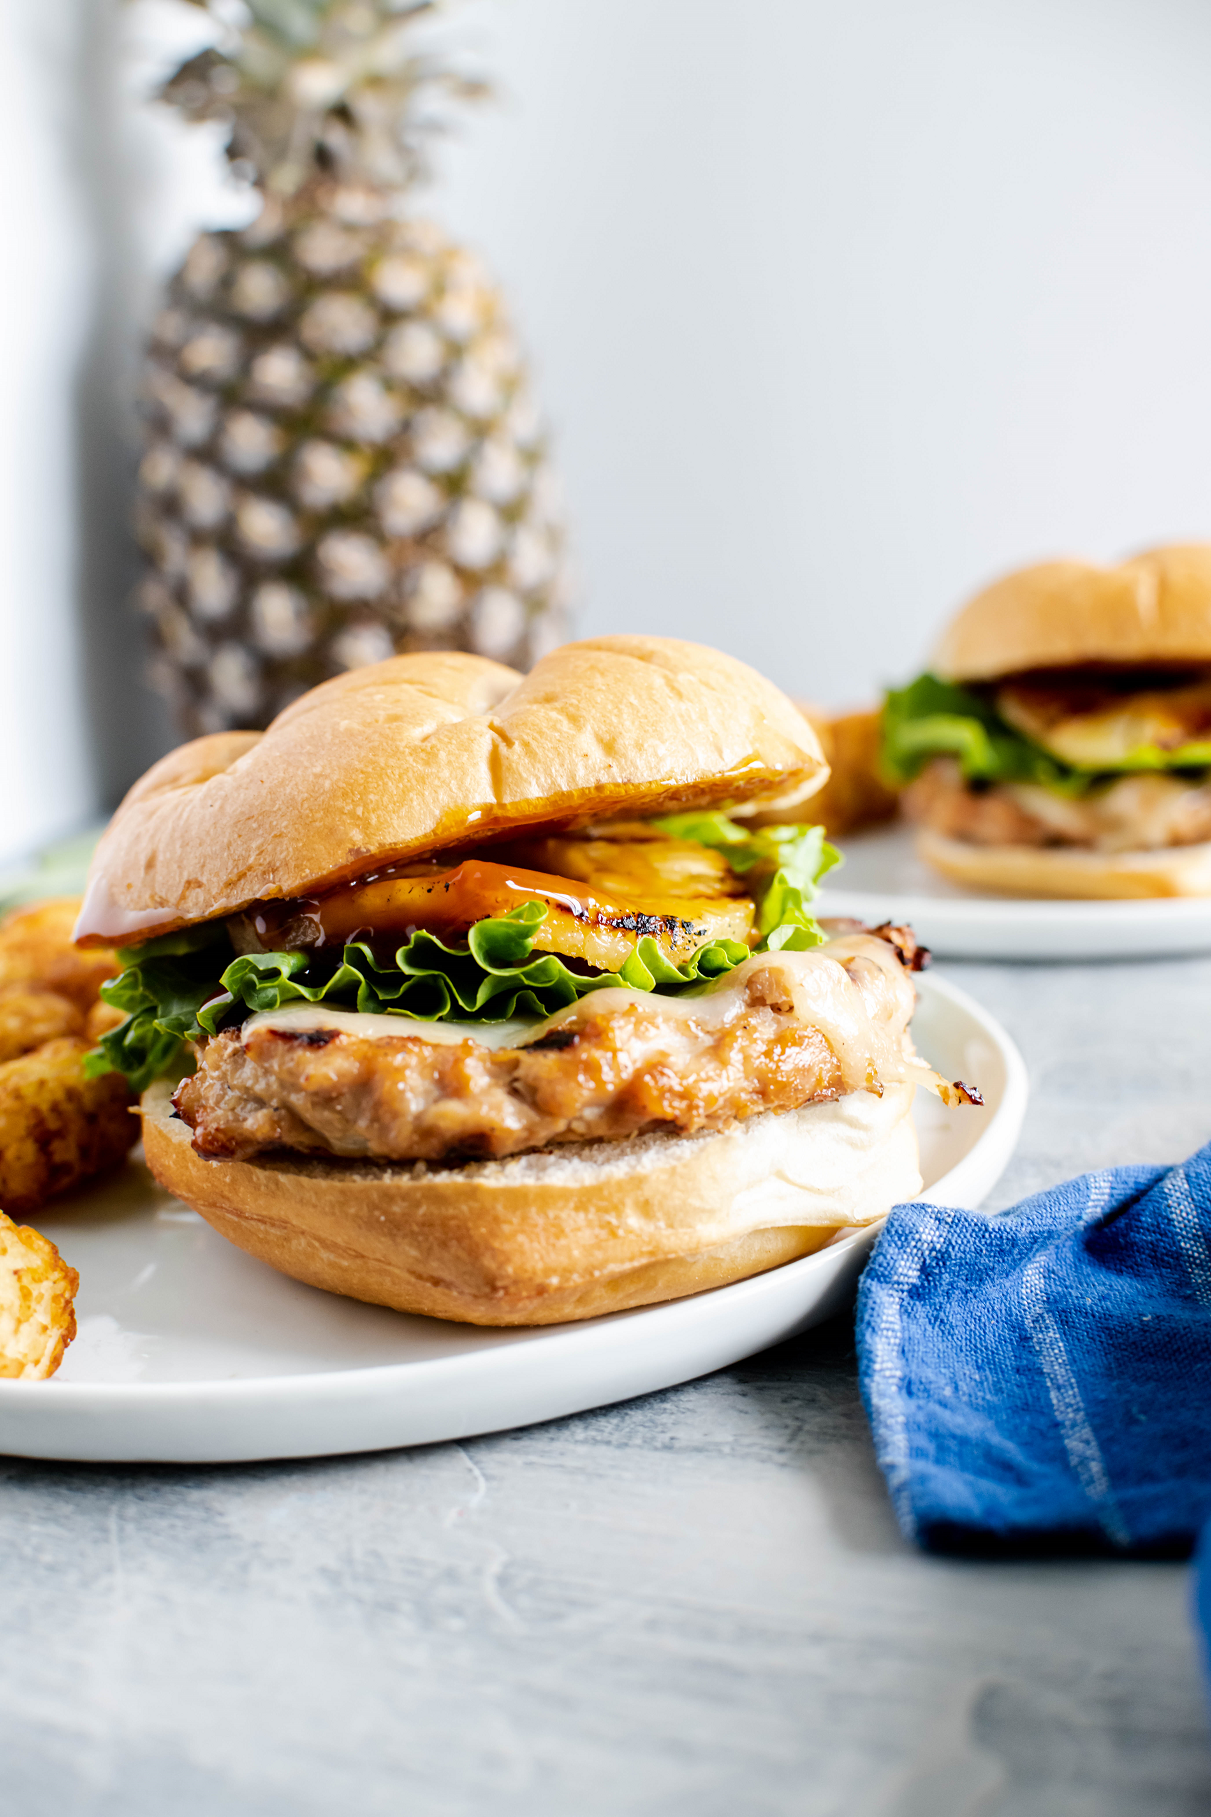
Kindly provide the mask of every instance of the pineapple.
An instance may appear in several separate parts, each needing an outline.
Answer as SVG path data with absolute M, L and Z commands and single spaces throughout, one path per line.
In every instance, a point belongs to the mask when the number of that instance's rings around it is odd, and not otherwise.
M 473 90 L 417 53 L 410 27 L 427 5 L 388 0 L 246 0 L 243 25 L 178 70 L 161 92 L 190 118 L 230 122 L 229 158 L 262 192 L 260 215 L 247 230 L 203 233 L 191 247 L 154 324 L 143 390 L 148 439 L 139 474 L 138 533 L 152 565 L 140 595 L 153 629 L 152 681 L 174 701 L 187 733 L 264 725 L 294 697 L 329 676 L 409 649 L 470 649 L 523 668 L 562 637 L 566 589 L 562 524 L 542 428 L 500 296 L 475 258 L 411 208 L 433 89 Z M 192 0 L 223 19 L 223 0 Z

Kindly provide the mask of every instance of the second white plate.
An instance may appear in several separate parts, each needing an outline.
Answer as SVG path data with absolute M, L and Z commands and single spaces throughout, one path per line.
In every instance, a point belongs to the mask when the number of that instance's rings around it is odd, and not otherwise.
M 939 957 L 1042 960 L 1082 960 L 1180 955 L 1211 951 L 1211 899 L 1177 898 L 1128 901 L 1074 901 L 996 897 L 969 892 L 949 883 L 917 858 L 911 828 L 899 825 L 841 839 L 846 862 L 820 894 L 818 913 L 825 916 L 853 916 L 872 926 L 888 920 L 911 924 L 919 939 Z
M 858 1230 L 813 1255 L 760 1276 L 683 1300 L 559 1327 L 491 1330 L 396 1313 L 320 1292 L 280 1275 L 224 1241 L 196 1214 L 158 1188 L 144 1167 L 132 1162 L 115 1180 L 62 1202 L 36 1222 L 81 1274 L 78 1335 L 59 1374 L 48 1383 L 0 1381 L 0 1453 L 86 1461 L 226 1462 L 371 1450 L 451 1439 L 545 1420 L 670 1386 L 729 1364 L 801 1331 L 839 1308 L 852 1288 L 876 1231 Z M 1003 1029 L 963 992 L 927 974 L 913 1028 L 919 1048 L 945 1076 L 979 1084 L 986 1107 L 949 1110 L 918 1092 L 916 1112 L 927 1197 L 944 1203 L 978 1205 L 999 1178 L 1017 1140 L 1028 1094 L 1024 1065 Z

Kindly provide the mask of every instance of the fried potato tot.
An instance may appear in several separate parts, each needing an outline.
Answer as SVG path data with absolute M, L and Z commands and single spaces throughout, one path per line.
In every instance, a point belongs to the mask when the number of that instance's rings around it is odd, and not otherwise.
M 89 1011 L 85 1021 L 85 1034 L 91 1046 L 96 1046 L 103 1034 L 118 1026 L 127 1019 L 126 1012 L 117 1009 L 99 999 Z
M 12 985 L 34 985 L 66 997 L 84 1014 L 97 999 L 99 987 L 106 978 L 117 975 L 120 968 L 114 949 L 101 947 L 82 952 L 72 944 L 72 934 L 80 906 L 79 897 L 50 898 L 12 911 L 0 923 L 0 988 Z
M 77 1330 L 73 1302 L 79 1286 L 78 1273 L 64 1263 L 55 1245 L 32 1229 L 15 1225 L 6 1214 L 0 1211 L 0 1379 L 45 1380 L 57 1370 Z
M 82 1035 L 86 1021 L 75 1004 L 59 994 L 18 985 L 0 988 L 0 1065 L 57 1038 Z
M 0 1202 L 17 1212 L 31 1213 L 50 1197 L 99 1172 L 117 1165 L 139 1137 L 139 1123 L 130 1110 L 131 1098 L 123 1076 L 110 1073 L 94 1079 L 85 1078 L 81 1063 L 89 1045 L 83 1040 L 64 1037 L 0 1065 Z

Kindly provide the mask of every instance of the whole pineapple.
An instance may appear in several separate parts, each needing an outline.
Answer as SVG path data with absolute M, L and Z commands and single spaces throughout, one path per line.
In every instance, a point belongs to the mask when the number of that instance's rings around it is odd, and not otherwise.
M 154 328 L 144 391 L 149 441 L 140 469 L 138 529 L 153 566 L 141 595 L 154 629 L 153 681 L 173 698 L 188 733 L 263 725 L 293 697 L 331 675 L 408 649 L 465 648 L 523 667 L 562 636 L 565 589 L 562 529 L 540 423 L 499 295 L 474 258 L 409 209 L 433 92 L 472 88 L 418 55 L 407 30 L 428 5 L 376 0 L 245 0 L 245 23 L 218 48 L 189 59 L 161 91 L 190 118 L 230 122 L 229 156 L 260 188 L 264 206 L 251 228 L 202 234 L 174 279 Z

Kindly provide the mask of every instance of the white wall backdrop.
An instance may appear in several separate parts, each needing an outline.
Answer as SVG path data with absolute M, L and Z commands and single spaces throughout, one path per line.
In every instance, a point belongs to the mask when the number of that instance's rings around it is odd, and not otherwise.
M 712 640 L 822 701 L 855 700 L 919 665 L 935 628 L 970 587 L 1007 565 L 1061 551 L 1106 557 L 1155 538 L 1211 536 L 1211 129 L 1211 10 L 1197 0 L 629 0 L 467 0 L 444 29 L 497 75 L 503 95 L 440 151 L 441 181 L 423 203 L 479 247 L 504 279 L 539 369 L 575 524 L 583 630 L 642 629 Z M 118 430 L 122 358 L 151 268 L 171 262 L 197 222 L 239 209 L 212 170 L 213 147 L 132 103 L 109 103 L 113 0 L 0 0 L 0 50 L 20 179 L 9 195 L 0 317 L 14 359 L 0 412 L 0 754 L 8 781 L 0 855 L 77 820 L 143 763 L 167 734 L 135 692 Z M 171 7 L 151 0 L 123 28 L 143 70 L 164 49 Z
M 46 827 L 61 826 L 81 816 L 89 806 L 88 758 L 75 632 L 73 575 L 77 551 L 72 525 L 73 383 L 86 328 L 88 257 L 83 247 L 79 204 L 65 146 L 72 30 L 66 5 L 47 4 L 36 21 L 14 0 L 5 0 L 0 46 L 0 80 L 7 98 L 11 165 L 3 208 L 4 271 L 0 287 L 0 342 L 5 350 L 0 398 L 0 852 L 17 850 Z

